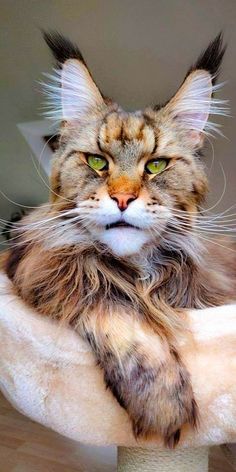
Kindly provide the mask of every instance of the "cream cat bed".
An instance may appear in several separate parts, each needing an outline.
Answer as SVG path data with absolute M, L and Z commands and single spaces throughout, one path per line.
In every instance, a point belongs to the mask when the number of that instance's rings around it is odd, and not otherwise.
M 183 432 L 180 444 L 175 452 L 163 450 L 160 440 L 156 438 L 148 442 L 136 442 L 132 434 L 131 425 L 127 415 L 104 385 L 102 373 L 96 365 L 89 347 L 72 331 L 38 315 L 25 306 L 23 302 L 11 293 L 11 284 L 4 274 L 0 272 L 0 385 L 3 393 L 18 410 L 38 422 L 68 437 L 81 442 L 97 445 L 118 445 L 118 471 L 144 471 L 206 472 L 208 465 L 208 447 L 217 444 L 236 442 L 236 305 L 190 312 L 189 316 L 194 336 L 194 342 L 190 340 L 190 336 L 183 340 L 181 349 L 186 363 L 191 373 L 196 397 L 200 408 L 201 420 L 197 434 L 187 428 Z

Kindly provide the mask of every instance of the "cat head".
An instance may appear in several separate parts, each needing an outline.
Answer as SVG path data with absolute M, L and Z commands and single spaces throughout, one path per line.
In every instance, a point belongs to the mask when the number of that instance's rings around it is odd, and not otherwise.
M 207 190 L 207 180 L 200 155 L 205 136 L 218 131 L 218 126 L 211 121 L 212 115 L 222 115 L 226 113 L 225 102 L 214 97 L 218 87 L 216 81 L 225 49 L 222 44 L 222 35 L 218 35 L 188 72 L 182 84 L 175 95 L 163 106 L 149 107 L 142 111 L 127 112 L 111 100 L 103 96 L 93 79 L 78 48 L 58 33 L 46 34 L 45 39 L 53 53 L 57 63 L 49 84 L 45 86 L 48 99 L 47 117 L 61 121 L 60 134 L 60 146 L 53 163 L 51 181 L 53 206 L 59 211 L 68 207 L 73 209 L 73 215 L 78 215 L 76 226 L 68 226 L 67 233 L 54 244 L 65 245 L 79 242 L 80 238 L 86 238 L 119 257 L 126 257 L 133 254 L 138 254 L 145 248 L 151 249 L 165 244 L 170 247 L 188 246 L 200 206 L 204 200 Z

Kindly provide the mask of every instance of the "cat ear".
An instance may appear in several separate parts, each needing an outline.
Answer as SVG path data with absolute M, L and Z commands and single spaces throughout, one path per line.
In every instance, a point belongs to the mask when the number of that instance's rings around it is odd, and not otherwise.
M 97 87 L 84 64 L 76 60 L 68 60 L 63 64 L 61 75 L 61 99 L 63 119 L 68 121 L 77 119 L 80 120 L 90 111 L 94 110 L 101 106 L 104 102 L 102 97 Z
M 225 48 L 222 43 L 222 36 L 220 33 L 208 47 L 188 73 L 182 85 L 174 97 L 170 100 L 166 106 L 166 110 L 179 126 L 188 132 L 189 138 L 193 140 L 196 144 L 201 141 L 202 133 L 211 135 L 215 132 L 220 132 L 219 125 L 211 121 L 211 115 L 228 115 L 227 101 L 215 98 L 215 92 L 219 89 L 221 85 L 216 85 L 216 81 L 221 63 L 225 52 Z
M 57 61 L 57 68 L 54 69 L 54 74 L 44 74 L 51 80 L 50 84 L 45 84 L 45 89 L 47 96 L 47 106 L 46 117 L 58 120 L 73 121 L 77 120 L 81 121 L 89 112 L 96 110 L 104 104 L 103 98 L 90 73 L 78 48 L 58 33 L 44 33 L 44 37 L 53 54 Z

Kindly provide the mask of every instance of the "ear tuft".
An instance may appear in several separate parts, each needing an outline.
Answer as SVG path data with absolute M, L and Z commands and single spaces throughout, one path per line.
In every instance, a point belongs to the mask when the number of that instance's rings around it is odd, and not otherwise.
M 223 35 L 221 31 L 215 38 L 201 54 L 194 65 L 190 69 L 187 75 L 196 70 L 204 70 L 210 73 L 212 78 L 213 86 L 220 72 L 220 68 L 226 49 L 227 45 L 223 45 Z
M 205 51 L 199 57 L 194 66 L 192 66 L 187 74 L 183 83 L 173 98 L 167 103 L 166 108 L 172 118 L 188 135 L 194 141 L 194 145 L 199 145 L 202 141 L 201 134 L 213 135 L 216 133 L 222 134 L 219 127 L 221 126 L 211 121 L 211 115 L 219 115 L 228 116 L 228 101 L 215 98 L 215 94 L 221 86 L 221 84 L 217 85 L 215 83 L 220 70 L 220 67 L 226 48 L 223 44 L 223 38 L 221 32 L 209 45 Z
M 52 74 L 43 74 L 50 79 L 49 83 L 43 85 L 45 94 L 47 99 L 44 107 L 45 109 L 44 115 L 48 118 L 57 121 L 80 122 L 85 119 L 86 115 L 99 109 L 105 104 L 101 93 L 93 80 L 84 60 L 79 48 L 70 41 L 57 32 L 49 33 L 44 32 L 44 39 L 51 50 L 57 62 Z
M 57 62 L 56 66 L 60 67 L 66 60 L 71 59 L 76 59 L 80 61 L 85 64 L 85 62 L 81 52 L 77 46 L 58 32 L 56 31 L 51 31 L 49 32 L 43 31 L 43 36 L 45 41 L 52 53 Z

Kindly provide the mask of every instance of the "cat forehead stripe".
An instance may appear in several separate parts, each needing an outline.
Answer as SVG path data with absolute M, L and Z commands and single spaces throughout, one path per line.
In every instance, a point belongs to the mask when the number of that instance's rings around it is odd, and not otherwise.
M 153 153 L 157 147 L 157 130 L 147 124 L 142 115 L 137 117 L 135 114 L 128 114 L 116 113 L 112 112 L 104 121 L 100 127 L 97 140 L 99 148 L 103 153 L 109 149 L 109 145 L 114 141 L 119 141 L 123 146 L 128 144 L 129 142 L 136 141 L 141 142 L 145 147 L 146 152 Z

